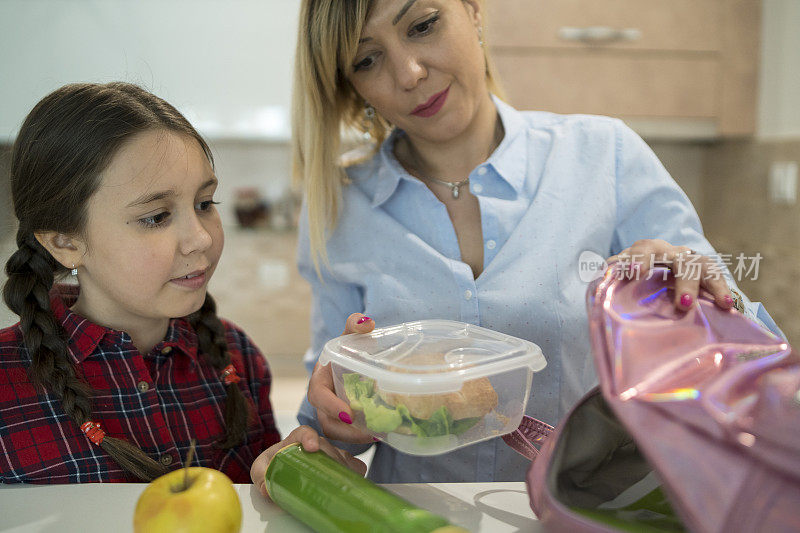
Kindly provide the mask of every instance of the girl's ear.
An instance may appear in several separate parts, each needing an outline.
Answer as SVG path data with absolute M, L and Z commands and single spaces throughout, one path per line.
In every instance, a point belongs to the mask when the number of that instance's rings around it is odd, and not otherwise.
M 34 235 L 38 242 L 51 254 L 55 260 L 67 269 L 71 269 L 80 265 L 80 260 L 83 256 L 86 248 L 80 239 L 52 231 L 45 232 L 36 232 Z

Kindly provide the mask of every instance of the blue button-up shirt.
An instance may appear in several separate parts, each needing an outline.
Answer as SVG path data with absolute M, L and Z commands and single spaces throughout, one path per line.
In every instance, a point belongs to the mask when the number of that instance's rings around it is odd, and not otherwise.
M 329 268 L 323 267 L 323 280 L 318 279 L 310 257 L 306 215 L 301 216 L 298 260 L 300 272 L 313 285 L 312 344 L 307 362 L 310 370 L 324 343 L 340 334 L 348 315 L 357 311 L 372 317 L 378 326 L 429 318 L 450 319 L 475 324 L 532 341 L 541 347 L 548 366 L 534 376 L 526 413 L 553 424 L 596 382 L 589 342 L 585 298 L 588 281 L 581 271 L 580 255 L 605 258 L 644 238 L 660 238 L 707 255 L 715 253 L 703 235 L 698 216 L 687 198 L 646 144 L 619 120 L 604 117 L 517 111 L 495 98 L 506 136 L 491 156 L 469 174 L 469 190 L 479 199 L 484 246 L 484 269 L 476 280 L 470 267 L 461 260 L 457 238 L 446 209 L 425 184 L 405 171 L 393 155 L 394 142 L 403 132 L 396 129 L 373 158 L 347 170 L 352 183 L 344 188 L 340 219 L 328 242 Z M 378 482 L 461 482 L 523 480 L 528 463 L 498 438 L 438 456 L 411 457 L 379 444 L 368 476 Z M 319 429 L 314 408 L 304 401 L 297 420 Z M 749 311 L 774 325 L 763 310 L 748 301 Z M 366 448 L 349 447 L 356 453 Z

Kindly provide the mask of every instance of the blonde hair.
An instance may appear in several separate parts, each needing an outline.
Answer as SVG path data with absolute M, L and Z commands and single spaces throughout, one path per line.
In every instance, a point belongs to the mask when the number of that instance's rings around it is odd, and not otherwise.
M 327 233 L 336 227 L 342 190 L 347 181 L 345 166 L 341 161 L 342 132 L 348 129 L 370 133 L 376 151 L 393 127 L 377 114 L 370 124 L 362 120 L 365 103 L 348 81 L 346 73 L 357 50 L 362 29 L 374 0 L 303 0 L 300 13 L 295 63 L 292 118 L 292 162 L 294 179 L 303 186 L 308 217 L 311 256 L 316 270 L 320 276 L 320 260 L 327 265 L 328 261 L 326 247 Z M 502 97 L 502 93 L 484 43 L 486 65 L 487 87 L 493 93 Z

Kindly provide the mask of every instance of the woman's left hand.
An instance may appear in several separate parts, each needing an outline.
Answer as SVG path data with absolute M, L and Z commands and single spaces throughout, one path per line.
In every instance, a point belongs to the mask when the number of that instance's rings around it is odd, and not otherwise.
M 638 241 L 618 254 L 609 258 L 608 263 L 615 261 L 626 261 L 630 277 L 646 277 L 655 265 L 663 264 L 670 268 L 675 278 L 675 295 L 674 303 L 677 309 L 688 310 L 697 299 L 701 287 L 713 295 L 716 305 L 723 309 L 730 309 L 734 304 L 731 292 L 723 275 L 719 264 L 709 257 L 698 254 L 686 246 L 675 246 L 663 240 L 657 239 L 644 239 Z

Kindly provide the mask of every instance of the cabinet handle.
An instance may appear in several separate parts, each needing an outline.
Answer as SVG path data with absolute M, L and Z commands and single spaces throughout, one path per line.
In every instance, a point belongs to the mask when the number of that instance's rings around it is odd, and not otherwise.
M 606 26 L 591 26 L 587 27 L 563 27 L 559 29 L 558 35 L 561 39 L 569 41 L 578 41 L 592 43 L 605 43 L 619 41 L 632 41 L 640 39 L 642 34 L 640 30 L 636 28 L 627 28 L 619 29 Z

